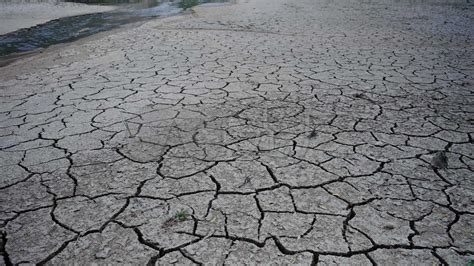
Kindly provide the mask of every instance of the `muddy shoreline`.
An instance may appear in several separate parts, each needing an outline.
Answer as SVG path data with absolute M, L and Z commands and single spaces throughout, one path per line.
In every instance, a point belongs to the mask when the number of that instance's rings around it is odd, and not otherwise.
M 116 7 L 112 6 L 90 5 L 78 3 L 64 2 L 56 2 L 19 3 L 0 2 L 0 28 L 0 35 L 16 31 L 20 29 L 32 27 L 53 20 L 65 17 L 110 11 L 116 9 Z

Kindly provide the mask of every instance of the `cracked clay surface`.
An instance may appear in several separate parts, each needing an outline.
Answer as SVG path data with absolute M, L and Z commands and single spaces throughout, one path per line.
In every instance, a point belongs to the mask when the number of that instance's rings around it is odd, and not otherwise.
M 401 1 L 249 0 L 221 6 L 199 7 L 188 15 L 155 20 L 135 28 L 119 30 L 46 51 L 0 69 L 0 265 L 28 263 L 53 264 L 185 264 L 232 265 L 236 264 L 407 265 L 466 265 L 474 258 L 474 166 L 473 141 L 474 95 L 473 6 L 468 4 L 431 4 L 426 1 Z M 433 167 L 432 160 L 441 151 L 446 151 L 448 169 Z

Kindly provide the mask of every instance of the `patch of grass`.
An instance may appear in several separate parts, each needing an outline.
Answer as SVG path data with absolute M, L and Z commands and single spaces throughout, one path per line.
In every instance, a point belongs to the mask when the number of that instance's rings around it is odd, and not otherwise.
M 180 222 L 183 222 L 187 220 L 189 216 L 189 215 L 186 210 L 180 209 L 182 210 L 177 211 L 174 216 L 170 218 L 166 221 L 164 223 L 162 226 L 162 228 L 169 228 L 175 226 Z
M 183 221 L 187 220 L 187 219 L 189 215 L 186 211 L 186 210 L 181 209 L 183 210 L 181 210 L 177 212 L 176 213 L 174 218 L 179 222 L 183 222 Z

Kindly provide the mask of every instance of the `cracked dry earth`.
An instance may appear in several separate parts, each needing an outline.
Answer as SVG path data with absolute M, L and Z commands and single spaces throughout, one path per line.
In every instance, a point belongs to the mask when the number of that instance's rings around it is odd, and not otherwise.
M 116 31 L 48 51 L 0 69 L 1 80 L 0 137 L 1 174 L 0 185 L 1 221 L 0 264 L 44 263 L 53 264 L 127 263 L 136 264 L 280 264 L 430 265 L 437 264 L 466 265 L 474 259 L 473 98 L 473 7 L 465 4 L 437 4 L 397 1 L 322 1 L 249 0 L 230 5 L 196 8 L 193 14 L 152 21 L 138 27 Z M 432 157 L 440 150 L 446 151 L 450 169 L 432 168 Z

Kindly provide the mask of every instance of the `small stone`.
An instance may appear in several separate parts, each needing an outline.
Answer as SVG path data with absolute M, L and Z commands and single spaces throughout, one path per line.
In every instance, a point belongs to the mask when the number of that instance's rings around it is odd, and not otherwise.
M 445 152 L 444 151 L 440 151 L 436 153 L 432 159 L 432 166 L 437 169 L 447 169 L 448 167 L 448 159 Z
M 395 229 L 395 226 L 394 226 L 390 224 L 388 225 L 383 226 L 384 229 L 387 230 L 391 230 Z

